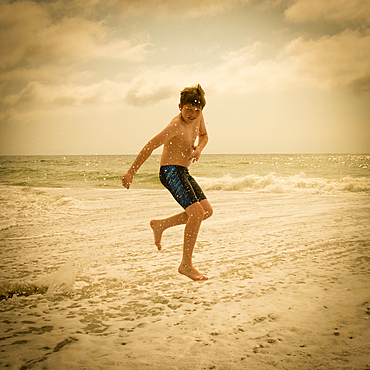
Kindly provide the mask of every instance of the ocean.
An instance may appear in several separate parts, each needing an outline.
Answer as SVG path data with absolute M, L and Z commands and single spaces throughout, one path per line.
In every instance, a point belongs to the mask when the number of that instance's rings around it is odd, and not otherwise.
M 206 190 L 230 191 L 231 190 L 259 192 L 284 192 L 339 193 L 344 192 L 369 193 L 370 163 L 370 155 L 346 154 L 312 154 L 260 155 L 208 155 L 204 154 L 199 162 L 191 166 L 191 172 L 199 181 Z M 118 189 L 122 187 L 120 180 L 122 175 L 131 164 L 136 156 L 107 156 L 94 155 L 90 156 L 30 156 L 0 157 L 0 185 L 40 188 L 73 188 L 90 189 L 94 188 L 109 189 Z M 153 155 L 142 167 L 136 177 L 132 189 L 162 189 L 158 177 L 160 155 Z
M 369 304 L 370 218 L 370 154 L 267 154 L 219 155 L 203 154 L 199 162 L 190 166 L 190 172 L 203 188 L 214 209 L 214 215 L 202 224 L 194 254 L 194 266 L 210 279 L 205 282 L 194 282 L 176 273 L 182 251 L 183 230 L 181 226 L 166 231 L 163 236 L 163 251 L 157 251 L 149 224 L 152 218 L 164 218 L 182 211 L 158 179 L 160 156 L 154 155 L 142 166 L 129 190 L 122 188 L 121 178 L 135 157 L 130 155 L 52 156 L 0 156 L 0 367 L 14 369 L 257 369 L 335 368 L 337 363 L 363 369 L 369 354 L 368 321 L 364 321 Z M 355 350 L 354 339 L 345 344 L 330 332 L 336 327 L 344 331 L 345 321 L 338 301 L 353 320 L 352 335 L 363 350 Z

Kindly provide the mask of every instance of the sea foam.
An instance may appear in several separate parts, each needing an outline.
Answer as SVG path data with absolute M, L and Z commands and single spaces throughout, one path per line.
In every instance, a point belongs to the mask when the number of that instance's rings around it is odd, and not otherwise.
M 370 194 L 370 178 L 353 178 L 349 176 L 337 179 L 311 178 L 308 177 L 302 172 L 297 175 L 284 177 L 279 176 L 275 173 L 271 173 L 265 176 L 255 175 L 249 175 L 242 177 L 233 177 L 229 175 L 225 175 L 219 178 L 196 178 L 205 190 L 232 191 L 242 191 L 274 193 L 279 193 L 300 192 L 317 194 L 322 193 L 336 194 L 341 193 L 359 193 Z

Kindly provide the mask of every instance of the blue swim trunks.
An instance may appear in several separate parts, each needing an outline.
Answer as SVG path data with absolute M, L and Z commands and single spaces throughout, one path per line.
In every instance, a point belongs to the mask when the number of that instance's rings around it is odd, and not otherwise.
M 167 188 L 178 203 L 185 209 L 191 205 L 207 198 L 200 187 L 195 180 L 189 173 L 188 168 L 186 167 L 175 165 L 167 165 L 165 166 L 161 166 L 159 175 L 161 183 Z

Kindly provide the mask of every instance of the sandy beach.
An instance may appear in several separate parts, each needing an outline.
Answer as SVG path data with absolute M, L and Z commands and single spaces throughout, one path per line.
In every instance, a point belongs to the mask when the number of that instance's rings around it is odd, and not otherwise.
M 0 370 L 370 370 L 370 0 L 0 0 Z
M 193 282 L 176 272 L 181 254 L 183 227 L 176 227 L 163 235 L 163 251 L 157 251 L 149 225 L 150 217 L 162 217 L 180 210 L 165 191 L 117 190 L 18 189 L 12 188 L 14 192 L 24 193 L 37 195 L 38 203 L 28 205 L 22 216 L 28 218 L 21 228 L 14 225 L 2 230 L 2 256 L 1 273 L 8 285 L 17 283 L 51 287 L 47 293 L 13 297 L 1 302 L 0 367 L 12 369 L 291 369 L 370 369 L 370 280 L 369 276 L 370 206 L 368 196 L 352 195 L 273 194 L 229 192 L 210 192 L 209 197 L 214 207 L 215 215 L 203 224 L 195 251 L 194 265 L 210 279 L 205 282 Z M 58 201 L 58 208 L 50 207 Z

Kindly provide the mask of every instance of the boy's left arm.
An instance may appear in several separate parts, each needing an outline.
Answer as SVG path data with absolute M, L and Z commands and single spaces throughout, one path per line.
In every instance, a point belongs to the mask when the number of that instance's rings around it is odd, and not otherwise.
M 198 161 L 200 157 L 200 155 L 202 151 L 206 145 L 208 141 L 208 135 L 203 115 L 202 114 L 201 118 L 199 130 L 198 141 L 198 145 L 195 147 L 190 159 L 194 162 Z

